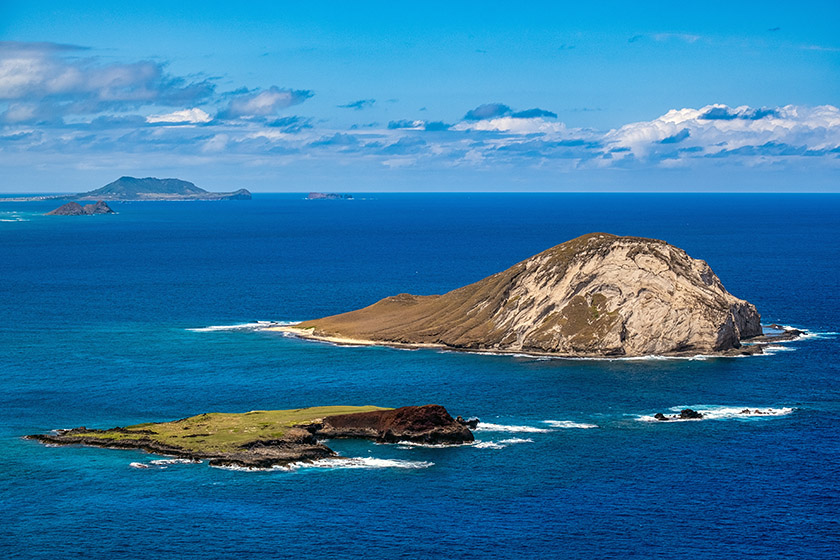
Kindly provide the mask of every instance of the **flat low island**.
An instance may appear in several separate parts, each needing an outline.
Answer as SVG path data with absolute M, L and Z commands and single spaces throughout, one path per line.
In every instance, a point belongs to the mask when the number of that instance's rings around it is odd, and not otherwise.
M 373 406 L 329 406 L 287 410 L 253 411 L 242 413 L 208 413 L 169 422 L 141 424 L 102 430 L 82 427 L 26 437 L 49 445 L 77 445 L 121 449 L 137 449 L 152 453 L 192 460 L 209 460 L 210 465 L 252 468 L 267 468 L 330 458 L 343 460 L 320 440 L 343 438 L 365 439 L 389 443 L 405 441 L 432 444 L 455 445 L 475 441 L 471 430 L 478 422 L 451 417 L 444 407 L 437 405 L 423 405 L 392 409 Z

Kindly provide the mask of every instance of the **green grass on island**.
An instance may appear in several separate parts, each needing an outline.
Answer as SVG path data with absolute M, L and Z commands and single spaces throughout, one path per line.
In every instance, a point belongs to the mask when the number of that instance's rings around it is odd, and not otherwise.
M 289 429 L 301 424 L 307 424 L 325 417 L 389 409 L 375 406 L 325 406 L 289 410 L 253 411 L 242 413 L 207 413 L 169 422 L 140 424 L 103 431 L 90 431 L 64 435 L 73 437 L 120 441 L 152 440 L 162 444 L 197 452 L 230 452 L 252 441 L 282 439 Z

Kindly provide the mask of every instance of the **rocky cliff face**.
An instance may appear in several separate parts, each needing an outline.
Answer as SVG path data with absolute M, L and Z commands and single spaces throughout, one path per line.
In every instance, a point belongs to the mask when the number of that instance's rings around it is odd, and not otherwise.
M 310 431 L 318 437 L 329 438 L 359 438 L 391 443 L 402 441 L 409 441 L 433 444 L 456 444 L 472 442 L 474 438 L 466 422 L 453 419 L 443 406 L 437 405 L 403 407 L 395 409 L 331 416 L 324 418 L 321 422 L 310 427 Z
M 728 293 L 706 262 L 689 257 L 685 252 L 660 240 L 596 233 L 579 237 L 543 252 L 483 280 L 443 295 L 421 296 L 402 294 L 387 298 L 364 309 L 299 324 L 299 328 L 310 329 L 313 337 L 339 337 L 388 343 L 441 345 L 455 348 L 548 353 L 571 356 L 633 356 L 726 351 L 740 346 L 740 339 L 761 335 L 760 316 L 753 305 Z

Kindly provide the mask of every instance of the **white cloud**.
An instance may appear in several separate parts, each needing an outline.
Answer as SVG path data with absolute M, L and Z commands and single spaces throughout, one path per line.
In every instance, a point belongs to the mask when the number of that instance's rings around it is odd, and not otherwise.
M 840 108 L 828 105 L 815 107 L 787 106 L 768 109 L 743 106 L 733 108 L 720 104 L 715 104 L 696 109 L 687 108 L 671 111 L 653 120 L 628 124 L 604 134 L 604 142 L 614 148 L 628 148 L 635 158 L 645 158 L 656 154 L 666 149 L 662 143 L 679 135 L 683 130 L 685 139 L 668 146 L 667 151 L 673 151 L 673 145 L 678 143 L 681 148 L 694 148 L 691 157 L 729 153 L 742 148 L 742 155 L 791 155 L 795 148 L 810 152 L 832 150 L 840 147 Z M 786 151 L 779 149 L 781 145 L 792 147 Z
M 208 113 L 198 108 L 181 110 L 166 114 L 148 116 L 145 122 L 152 123 L 193 123 L 193 124 L 210 122 L 212 118 Z
M 232 99 L 227 109 L 219 115 L 223 118 L 242 118 L 263 117 L 275 115 L 279 110 L 297 104 L 301 103 L 311 96 L 312 92 L 308 90 L 281 89 L 273 85 L 269 90 L 238 95 Z
M 552 133 L 557 134 L 565 132 L 566 128 L 562 122 L 551 121 L 541 118 L 527 118 L 501 117 L 487 120 L 469 121 L 463 121 L 453 126 L 452 130 L 465 131 L 469 130 L 482 131 L 493 131 L 506 132 L 514 134 Z
M 96 114 L 108 110 L 126 110 L 148 105 L 179 105 L 204 99 L 213 94 L 214 86 L 209 81 L 189 82 L 183 78 L 168 74 L 162 64 L 150 61 L 102 64 L 96 58 L 89 56 L 65 57 L 67 51 L 81 51 L 85 49 L 45 43 L 0 42 L 0 101 L 6 101 L 11 105 L 24 104 L 1 116 L 0 121 L 19 122 L 29 113 L 28 121 L 59 121 L 63 116 Z

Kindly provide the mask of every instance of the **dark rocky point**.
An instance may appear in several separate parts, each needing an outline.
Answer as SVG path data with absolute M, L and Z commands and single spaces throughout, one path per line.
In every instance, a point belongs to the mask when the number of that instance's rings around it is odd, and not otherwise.
M 474 437 L 467 425 L 452 418 L 443 406 L 436 405 L 406 407 L 395 409 L 325 417 L 322 422 L 308 427 L 314 435 L 326 438 L 350 438 L 369 439 L 381 442 L 392 443 L 407 441 L 431 444 L 458 444 L 474 441 Z

